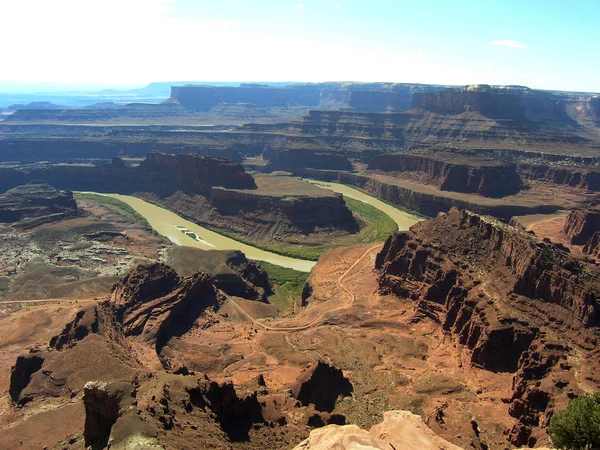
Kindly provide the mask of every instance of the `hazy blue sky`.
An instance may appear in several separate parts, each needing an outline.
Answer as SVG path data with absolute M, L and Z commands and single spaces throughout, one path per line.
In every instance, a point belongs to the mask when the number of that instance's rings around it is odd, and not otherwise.
M 454 84 L 521 84 L 536 88 L 600 92 L 600 0 L 443 1 L 419 0 L 294 0 L 0 0 L 0 80 L 121 84 L 144 84 L 151 81 L 199 80 L 212 81 L 319 81 L 342 80 L 412 82 Z

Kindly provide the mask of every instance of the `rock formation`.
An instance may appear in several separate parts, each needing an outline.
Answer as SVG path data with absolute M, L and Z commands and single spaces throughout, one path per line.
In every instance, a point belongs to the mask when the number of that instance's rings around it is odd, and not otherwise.
M 220 300 L 212 279 L 208 274 L 199 273 L 183 278 L 179 277 L 175 271 L 165 264 L 155 263 L 148 265 L 140 265 L 133 269 L 118 283 L 114 286 L 109 302 L 115 307 L 117 315 L 122 323 L 125 336 L 139 336 L 141 340 L 151 345 L 156 345 L 158 351 L 174 335 L 188 329 L 205 309 L 218 306 Z
M 514 445 L 533 445 L 540 435 L 536 428 L 547 421 L 552 411 L 550 404 L 565 395 L 553 382 L 551 377 L 573 376 L 565 362 L 568 354 L 567 348 L 577 347 L 584 352 L 589 352 L 599 337 L 600 313 L 600 274 L 594 265 L 575 258 L 560 248 L 536 238 L 530 234 L 490 218 L 454 209 L 447 214 L 413 226 L 409 232 L 399 233 L 388 239 L 375 264 L 381 270 L 380 289 L 415 300 L 421 313 L 437 322 L 446 330 L 457 336 L 458 342 L 471 349 L 471 362 L 490 371 L 515 373 L 510 412 L 518 421 L 508 435 Z
M 42 180 L 66 189 L 107 193 L 136 194 L 163 204 L 168 208 L 199 224 L 241 234 L 256 240 L 268 240 L 280 235 L 293 239 L 293 233 L 314 234 L 316 239 L 330 239 L 332 235 L 342 235 L 358 232 L 359 225 L 345 204 L 341 195 L 320 189 L 296 179 L 290 180 L 274 177 L 262 177 L 262 184 L 258 187 L 256 181 L 241 165 L 226 159 L 199 156 L 192 154 L 167 155 L 160 153 L 150 153 L 138 167 L 128 167 L 118 158 L 113 158 L 112 163 L 98 166 L 54 165 L 0 169 L 0 188 L 13 186 L 34 180 Z M 317 236 L 323 229 L 328 236 Z
M 13 188 L 0 195 L 0 223 L 11 223 L 20 228 L 31 228 L 41 224 L 56 221 L 75 216 L 78 212 L 78 208 L 71 192 L 59 192 L 50 185 L 32 182 L 28 184 Z
M 182 277 L 189 276 L 197 272 L 202 272 L 210 274 L 216 287 L 229 295 L 258 300 L 266 302 L 268 295 L 272 294 L 272 286 L 267 273 L 253 261 L 249 261 L 241 251 L 226 251 L 210 250 L 206 251 L 190 247 L 183 246 L 174 248 L 169 257 L 168 264 Z

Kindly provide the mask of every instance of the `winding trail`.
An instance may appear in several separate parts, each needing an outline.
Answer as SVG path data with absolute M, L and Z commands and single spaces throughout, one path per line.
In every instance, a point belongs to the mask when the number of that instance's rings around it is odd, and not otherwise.
M 305 330 L 314 326 L 329 314 L 338 311 L 350 308 L 356 300 L 356 296 L 344 285 L 343 280 L 359 263 L 373 251 L 382 247 L 384 243 L 380 243 L 366 250 L 337 280 L 337 284 L 342 290 L 346 292 L 350 300 L 346 304 L 320 314 L 309 322 L 305 324 L 291 327 L 285 326 L 280 326 L 282 327 L 266 325 L 256 319 L 246 311 L 231 297 L 226 295 L 226 296 L 237 309 L 254 324 L 259 327 L 268 331 L 285 332 L 293 332 Z

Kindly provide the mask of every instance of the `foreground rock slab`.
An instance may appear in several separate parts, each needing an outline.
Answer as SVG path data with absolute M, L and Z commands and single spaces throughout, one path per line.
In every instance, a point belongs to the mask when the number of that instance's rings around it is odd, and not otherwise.
M 355 425 L 331 425 L 313 430 L 308 438 L 293 449 L 296 450 L 323 450 L 344 449 L 348 450 L 371 449 L 393 449 L 398 450 L 402 449 L 441 450 L 460 450 L 461 448 L 441 438 L 425 425 L 420 416 L 414 414 L 408 411 L 389 411 L 384 414 L 384 420 L 367 431 Z

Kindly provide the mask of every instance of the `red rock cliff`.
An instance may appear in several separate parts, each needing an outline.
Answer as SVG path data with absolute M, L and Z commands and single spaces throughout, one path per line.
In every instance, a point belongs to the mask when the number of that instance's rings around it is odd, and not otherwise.
M 399 233 L 389 238 L 376 260 L 376 267 L 381 270 L 379 284 L 382 291 L 413 299 L 422 316 L 431 318 L 455 336 L 460 343 L 471 349 L 471 363 L 488 370 L 515 372 L 512 397 L 505 400 L 511 403 L 509 412 L 517 421 L 507 433 L 509 441 L 515 445 L 533 445 L 545 432 L 539 426 L 547 423 L 555 404 L 565 404 L 567 392 L 564 388 L 578 376 L 567 362 L 569 353 L 575 349 L 595 361 L 592 353 L 600 336 L 600 306 L 597 299 L 600 294 L 600 272 L 596 266 L 574 258 L 564 251 L 525 232 L 487 217 L 453 209 L 450 213 L 413 226 L 410 231 Z

